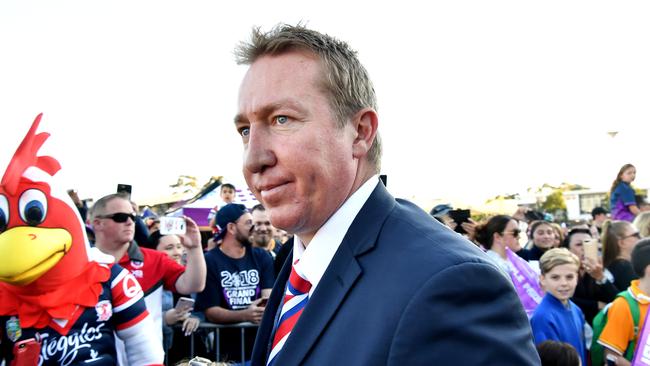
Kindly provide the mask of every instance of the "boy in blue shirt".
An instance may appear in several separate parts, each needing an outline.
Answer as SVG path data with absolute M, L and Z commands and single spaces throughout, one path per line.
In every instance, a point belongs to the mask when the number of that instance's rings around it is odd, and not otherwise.
M 585 319 L 581 310 L 570 299 L 573 295 L 577 285 L 580 262 L 578 257 L 565 248 L 556 248 L 548 251 L 541 257 L 540 262 L 541 275 L 540 281 L 546 293 L 542 301 L 535 311 L 531 319 L 531 323 L 535 344 L 538 345 L 547 340 L 566 342 L 574 347 L 580 356 L 582 365 L 586 365 L 586 346 L 584 334 Z

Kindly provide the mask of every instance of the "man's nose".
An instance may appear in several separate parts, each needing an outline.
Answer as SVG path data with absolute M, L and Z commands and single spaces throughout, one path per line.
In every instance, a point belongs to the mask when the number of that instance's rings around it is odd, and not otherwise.
M 249 130 L 249 137 L 247 146 L 245 147 L 243 161 L 244 159 L 244 168 L 252 173 L 262 173 L 267 167 L 275 165 L 277 161 L 273 150 L 273 143 L 271 134 L 266 126 L 257 127 L 251 126 Z

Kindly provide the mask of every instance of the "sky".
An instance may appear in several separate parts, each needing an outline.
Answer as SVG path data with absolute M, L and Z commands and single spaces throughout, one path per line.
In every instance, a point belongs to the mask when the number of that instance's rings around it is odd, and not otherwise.
M 378 97 L 379 129 L 384 145 L 382 173 L 388 175 L 388 189 L 396 196 L 412 199 L 425 208 L 432 200 L 476 204 L 497 195 L 525 192 L 528 187 L 567 182 L 607 191 L 622 164 L 630 162 L 637 166 L 637 187 L 650 188 L 650 160 L 647 153 L 650 128 L 650 4 L 646 1 L 435 1 L 431 2 L 321 1 L 125 1 L 66 1 L 2 0 L 0 10 L 0 171 L 4 169 L 37 113 L 45 113 L 40 129 L 52 135 L 41 152 L 56 157 L 64 167 L 58 176 L 63 185 L 77 189 L 82 198 L 98 198 L 114 191 L 117 183 L 133 184 L 133 197 L 137 202 L 167 193 L 179 175 L 197 176 L 203 183 L 212 175 L 241 186 L 244 182 L 241 172 L 242 145 L 231 121 L 236 113 L 238 88 L 247 67 L 235 65 L 233 51 L 237 43 L 247 40 L 254 25 L 266 30 L 278 23 L 303 24 L 350 43 L 369 72 Z

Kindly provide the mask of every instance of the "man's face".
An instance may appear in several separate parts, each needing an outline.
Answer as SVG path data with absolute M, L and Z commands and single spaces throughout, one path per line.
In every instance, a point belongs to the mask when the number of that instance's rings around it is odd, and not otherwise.
M 261 210 L 254 210 L 252 214 L 253 226 L 252 236 L 254 243 L 258 246 L 262 247 L 266 247 L 273 235 L 273 228 L 266 212 Z
M 223 187 L 220 192 L 220 196 L 223 201 L 227 204 L 233 202 L 235 197 L 235 190 L 229 187 Z
M 594 222 L 598 224 L 600 224 L 604 223 L 604 221 L 608 219 L 607 215 L 605 214 L 599 214 L 594 217 Z
M 249 238 L 251 233 L 252 225 L 252 217 L 250 213 L 243 213 L 235 223 L 236 229 L 235 238 L 240 244 L 244 245 L 249 243 Z
M 240 90 L 238 112 L 235 123 L 244 144 L 243 173 L 250 188 L 257 198 L 265 207 L 273 225 L 293 233 L 313 235 L 350 195 L 359 166 L 359 159 L 353 157 L 352 146 L 357 133 L 351 123 L 339 129 L 328 99 L 320 87 L 321 70 L 319 61 L 311 53 L 296 51 L 276 56 L 263 56 L 251 65 L 242 83 Z
M 93 222 L 97 238 L 101 240 L 101 244 L 115 246 L 123 245 L 132 241 L 134 237 L 135 229 L 135 225 L 131 218 L 120 224 L 109 218 L 96 218 Z M 120 198 L 116 198 L 108 202 L 105 209 L 105 212 L 99 214 L 103 216 L 108 216 L 117 213 L 125 213 L 130 214 L 134 213 L 132 206 L 129 201 Z

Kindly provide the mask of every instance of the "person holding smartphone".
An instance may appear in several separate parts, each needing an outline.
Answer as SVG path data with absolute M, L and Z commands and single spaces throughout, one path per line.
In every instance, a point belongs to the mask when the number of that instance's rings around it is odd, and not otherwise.
M 93 206 L 91 212 L 91 218 L 96 237 L 96 247 L 106 254 L 112 255 L 121 266 L 129 270 L 142 286 L 147 302 L 147 309 L 152 316 L 158 330 L 156 334 L 162 344 L 163 339 L 162 332 L 163 317 L 162 313 L 163 289 L 186 295 L 202 291 L 205 285 L 206 269 L 198 226 L 194 221 L 186 217 L 186 233 L 177 236 L 187 254 L 187 265 L 183 266 L 171 259 L 165 254 L 155 250 L 139 246 L 134 240 L 136 215 L 130 200 L 120 193 L 115 193 L 101 198 Z M 123 355 L 123 347 L 118 341 L 118 349 Z
M 200 320 L 198 316 L 191 314 L 194 307 L 194 299 L 185 297 L 168 290 L 163 290 L 163 300 L 162 304 L 163 318 L 163 347 L 167 355 L 167 359 L 168 363 L 173 364 L 183 359 L 190 351 L 190 341 L 188 337 L 198 329 L 200 324 Z M 149 236 L 148 247 L 164 253 L 172 260 L 177 263 L 182 265 L 182 258 L 185 251 L 178 236 L 173 234 L 165 235 L 159 231 L 155 231 Z M 202 342 L 196 342 L 195 347 L 202 347 Z M 178 327 L 171 327 L 177 324 L 181 324 L 180 328 Z M 200 353 L 203 350 L 195 350 Z
M 592 242 L 591 230 L 586 227 L 576 227 L 569 230 L 564 242 L 563 246 L 567 248 L 581 260 L 578 282 L 573 297 L 570 299 L 582 310 L 587 322 L 591 324 L 598 311 L 603 308 L 606 304 L 614 300 L 619 290 L 614 284 L 612 275 L 603 267 L 602 258 L 588 254 L 588 249 L 586 255 L 585 245 L 597 245 L 597 242 Z

